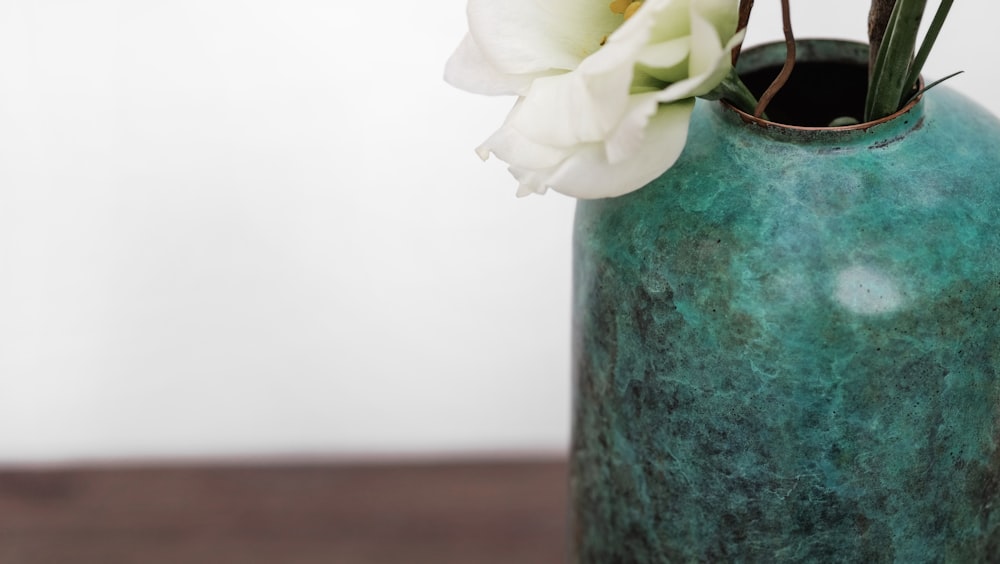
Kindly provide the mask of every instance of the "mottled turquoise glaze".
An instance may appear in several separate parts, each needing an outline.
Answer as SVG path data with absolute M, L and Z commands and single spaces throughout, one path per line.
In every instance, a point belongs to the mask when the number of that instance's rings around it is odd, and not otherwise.
M 967 99 L 941 86 L 908 113 L 880 126 L 852 132 L 792 132 L 749 124 L 718 104 L 698 102 L 684 155 L 672 169 L 645 188 L 623 198 L 579 202 L 575 226 L 574 317 L 575 396 L 571 478 L 574 558 L 581 563 L 721 562 L 1000 562 L 1000 122 Z

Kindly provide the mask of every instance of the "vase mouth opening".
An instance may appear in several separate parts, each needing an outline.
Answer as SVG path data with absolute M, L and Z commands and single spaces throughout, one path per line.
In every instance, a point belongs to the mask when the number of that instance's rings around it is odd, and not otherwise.
M 828 126 L 805 126 L 778 122 L 756 117 L 741 110 L 725 101 L 721 101 L 721 105 L 737 114 L 743 121 L 765 127 L 800 132 L 839 132 L 866 131 L 871 128 L 894 120 L 912 111 L 922 99 L 918 95 L 894 114 L 875 120 L 848 125 Z
M 838 132 L 863 131 L 895 119 L 912 111 L 922 100 L 916 95 L 894 114 L 880 119 L 864 122 L 863 118 L 868 82 L 868 44 L 850 41 L 822 39 L 796 40 L 796 64 L 787 82 L 768 105 L 766 112 L 768 119 L 757 118 L 723 101 L 722 106 L 736 113 L 743 121 L 772 129 L 800 132 Z M 750 48 L 743 52 L 735 70 L 753 94 L 759 98 L 768 87 L 780 71 L 785 59 L 786 50 L 784 42 L 774 42 Z M 922 77 L 913 93 L 918 93 L 923 86 Z M 838 125 L 848 117 L 849 125 Z

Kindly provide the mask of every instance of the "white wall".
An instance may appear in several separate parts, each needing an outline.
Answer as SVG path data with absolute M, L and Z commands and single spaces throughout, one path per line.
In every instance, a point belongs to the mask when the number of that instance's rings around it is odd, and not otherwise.
M 465 31 L 463 0 L 343 4 L 316 0 L 89 0 L 0 0 L 0 463 L 143 457 L 280 455 L 357 456 L 426 453 L 561 451 L 568 440 L 570 237 L 573 201 L 557 195 L 519 199 L 501 163 L 480 163 L 471 150 L 500 123 L 511 102 L 454 91 L 440 80 L 443 63 Z M 1000 74 L 986 56 L 997 52 L 990 23 L 1000 20 L 1000 7 L 987 0 L 959 2 L 926 71 L 932 76 L 967 70 L 951 83 L 1000 114 Z M 796 3 L 793 7 L 798 35 L 864 38 L 865 1 Z M 780 38 L 777 0 L 758 0 L 749 44 Z

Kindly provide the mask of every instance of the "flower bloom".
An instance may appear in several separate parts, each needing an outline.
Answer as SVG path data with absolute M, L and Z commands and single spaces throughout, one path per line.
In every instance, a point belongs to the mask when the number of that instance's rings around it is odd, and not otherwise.
M 543 193 L 549 188 L 577 198 L 612 197 L 634 191 L 659 176 L 677 160 L 684 146 L 695 97 L 710 93 L 730 72 L 730 51 L 743 37 L 736 33 L 739 0 L 615 0 L 610 8 L 605 0 L 468 0 L 469 32 L 446 65 L 445 80 L 460 88 L 482 94 L 512 94 L 519 97 L 503 125 L 476 150 L 483 160 L 491 153 L 509 164 L 509 170 L 520 183 L 518 194 Z

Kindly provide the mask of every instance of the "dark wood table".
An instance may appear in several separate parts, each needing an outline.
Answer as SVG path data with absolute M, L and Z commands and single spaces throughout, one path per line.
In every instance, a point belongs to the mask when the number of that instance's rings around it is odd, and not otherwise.
M 561 460 L 383 464 L 300 464 L 172 465 L 96 468 L 0 469 L 0 564 L 201 564 L 309 563 L 338 564 L 509 564 L 562 563 L 565 558 L 566 520 L 566 464 Z

